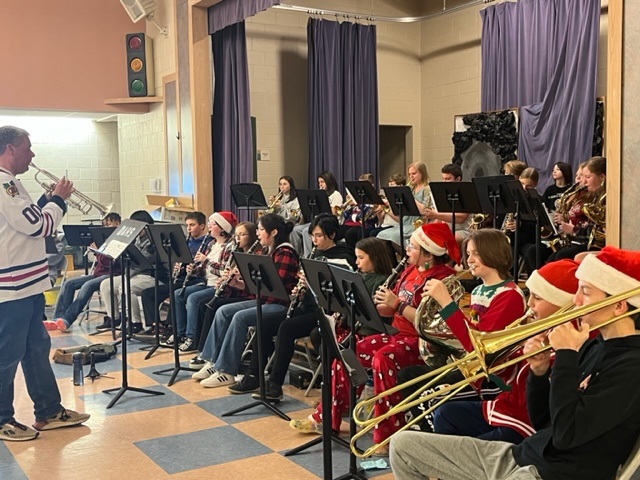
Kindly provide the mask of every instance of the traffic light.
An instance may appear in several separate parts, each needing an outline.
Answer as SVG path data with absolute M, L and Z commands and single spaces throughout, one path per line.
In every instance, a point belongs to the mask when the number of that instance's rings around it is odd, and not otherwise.
M 154 79 L 152 39 L 143 33 L 132 33 L 126 35 L 127 68 L 128 90 L 129 97 L 134 97 L 151 96 L 155 95 L 154 86 Z

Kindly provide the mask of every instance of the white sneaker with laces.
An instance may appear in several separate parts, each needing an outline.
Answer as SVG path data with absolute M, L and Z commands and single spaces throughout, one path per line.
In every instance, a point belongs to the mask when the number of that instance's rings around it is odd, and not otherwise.
M 233 375 L 218 371 L 214 374 L 200 382 L 201 385 L 207 388 L 212 388 L 232 385 L 236 383 Z
M 192 378 L 198 380 L 203 380 L 208 378 L 217 372 L 216 370 L 212 363 L 212 362 L 207 361 L 203 367 L 199 371 L 192 374 Z

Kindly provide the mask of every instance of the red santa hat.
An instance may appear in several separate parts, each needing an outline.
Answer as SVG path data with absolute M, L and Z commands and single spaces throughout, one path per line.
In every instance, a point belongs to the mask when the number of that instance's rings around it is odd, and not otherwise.
M 210 219 L 219 225 L 227 234 L 231 234 L 238 222 L 238 220 L 232 212 L 228 211 L 222 211 L 220 212 L 216 212 L 211 215 Z
M 565 305 L 572 301 L 574 295 L 578 289 L 578 280 L 576 277 L 576 272 L 578 268 L 578 263 L 569 259 L 564 259 L 549 263 L 534 271 L 526 281 L 526 285 L 529 290 L 548 302 L 556 306 L 560 307 Z
M 416 243 L 433 255 L 440 256 L 446 254 L 457 263 L 460 263 L 460 255 L 458 246 L 454 236 L 451 231 L 448 225 L 444 223 L 431 223 L 423 225 L 415 231 L 411 236 L 411 241 Z
M 640 252 L 620 249 L 606 245 L 598 254 L 589 255 L 583 260 L 578 269 L 576 275 L 578 279 L 590 283 L 596 288 L 610 295 L 616 295 L 640 287 Z M 640 307 L 640 295 L 628 298 L 627 302 L 636 307 Z

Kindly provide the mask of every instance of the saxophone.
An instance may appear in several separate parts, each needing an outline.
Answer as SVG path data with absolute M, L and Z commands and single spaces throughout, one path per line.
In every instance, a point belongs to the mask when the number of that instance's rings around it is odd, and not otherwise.
M 605 232 L 606 224 L 606 192 L 602 192 L 593 202 L 583 204 L 582 211 L 592 225 L 588 240 L 587 246 L 589 249 L 593 246 L 601 248 L 606 244 L 606 236 Z
M 425 295 L 421 300 L 414 317 L 414 327 L 419 335 L 419 352 L 426 364 L 434 366 L 443 366 L 450 354 L 458 358 L 464 350 L 457 337 L 453 334 L 440 314 L 441 307 L 432 297 Z M 451 274 L 442 280 L 453 300 L 457 303 L 465 295 L 465 290 L 458 279 L 463 272 L 456 274 Z
M 560 215 L 566 223 L 569 219 L 569 213 L 574 203 L 588 187 L 575 182 L 556 202 L 556 213 Z M 550 242 L 550 247 L 554 252 L 559 249 L 565 248 L 571 244 L 571 241 L 568 235 L 564 233 L 560 233 L 557 237 L 553 238 Z
M 290 294 L 290 304 L 286 313 L 286 319 L 290 319 L 294 311 L 301 303 L 306 293 L 308 288 L 306 282 L 302 277 L 300 279 L 294 288 L 294 290 L 297 289 L 296 294 Z M 315 244 L 312 249 L 306 258 L 308 259 L 313 257 L 317 248 Z M 304 272 L 303 271 L 302 263 L 300 263 L 300 273 Z
M 210 301 L 206 303 L 206 308 L 212 309 L 215 302 L 222 294 L 225 289 L 230 283 L 234 276 L 230 272 L 227 277 L 221 281 L 215 291 L 214 296 Z M 224 269 L 228 271 L 235 267 L 235 258 L 231 255 Z M 249 249 L 246 253 L 253 254 L 260 245 L 260 241 L 256 240 Z M 240 248 L 236 248 L 235 252 L 236 251 L 240 251 Z

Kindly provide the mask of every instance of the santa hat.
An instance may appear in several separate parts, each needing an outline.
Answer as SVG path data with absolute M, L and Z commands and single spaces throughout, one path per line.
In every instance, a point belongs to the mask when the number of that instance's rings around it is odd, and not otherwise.
M 546 301 L 556 306 L 560 307 L 565 305 L 572 301 L 574 295 L 578 289 L 578 280 L 575 275 L 579 264 L 574 261 L 569 259 L 564 259 L 549 263 L 534 271 L 526 281 L 526 285 L 529 290 L 539 296 Z
M 232 212 L 228 211 L 222 211 L 220 212 L 216 212 L 211 215 L 210 219 L 218 224 L 227 234 L 231 234 L 238 222 L 237 218 Z
M 589 283 L 598 289 L 610 295 L 616 295 L 640 287 L 640 252 L 620 249 L 606 245 L 598 254 L 589 255 L 583 260 L 578 269 L 576 275 L 578 279 Z M 640 294 L 626 300 L 635 307 L 640 307 Z
M 430 223 L 423 225 L 415 231 L 411 236 L 411 240 L 433 255 L 440 256 L 446 254 L 458 264 L 460 261 L 460 255 L 458 246 L 454 236 L 451 231 L 448 225 L 444 223 Z

